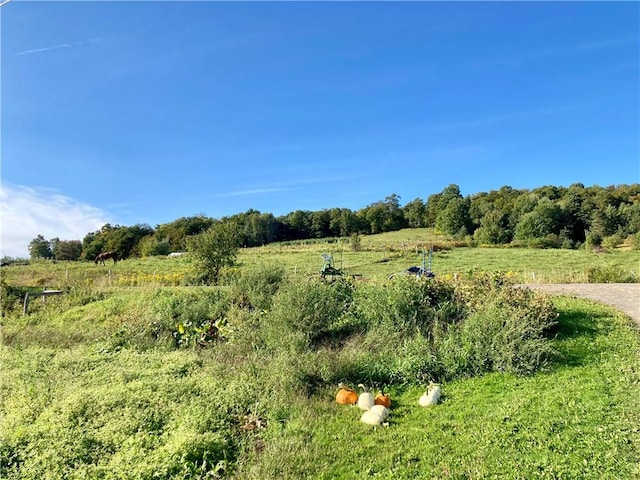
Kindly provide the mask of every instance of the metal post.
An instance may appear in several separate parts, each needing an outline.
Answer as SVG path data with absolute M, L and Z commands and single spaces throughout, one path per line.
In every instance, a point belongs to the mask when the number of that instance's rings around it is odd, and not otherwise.
M 24 303 L 23 308 L 23 314 L 26 315 L 28 311 L 29 303 L 29 293 L 28 291 L 25 295 Z

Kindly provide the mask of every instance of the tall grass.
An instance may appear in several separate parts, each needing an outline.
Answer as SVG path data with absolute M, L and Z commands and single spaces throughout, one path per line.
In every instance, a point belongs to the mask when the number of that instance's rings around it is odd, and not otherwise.
M 0 350 L 3 371 L 0 440 L 0 475 L 8 479 L 70 478 L 357 478 L 363 475 L 387 478 L 577 478 L 632 479 L 639 474 L 640 437 L 634 426 L 640 422 L 640 338 L 625 319 L 600 306 L 569 298 L 555 301 L 559 314 L 550 345 L 556 353 L 543 371 L 533 375 L 509 373 L 509 364 L 479 376 L 472 372 L 443 381 L 444 403 L 431 409 L 418 408 L 417 399 L 422 392 L 420 379 L 401 382 L 398 377 L 382 375 L 411 359 L 411 349 L 375 351 L 363 339 L 367 332 L 351 331 L 346 341 L 310 344 L 296 352 L 259 346 L 261 318 L 251 320 L 259 327 L 204 348 L 172 344 L 148 349 L 147 340 L 131 341 L 117 349 L 105 347 L 105 337 L 70 346 L 43 345 L 36 337 L 29 342 L 4 344 Z M 332 402 L 338 378 L 375 386 L 375 378 L 384 379 L 393 399 L 390 427 L 374 430 L 358 423 L 359 410 Z M 151 291 L 137 309 L 141 318 L 163 309 L 145 308 L 151 295 L 158 295 L 171 305 L 176 292 Z M 378 321 L 415 324 L 418 318 L 399 313 Z M 499 303 L 509 300 L 491 284 Z M 421 350 L 413 348 L 415 359 Z
M 339 380 L 381 385 L 409 385 L 428 378 L 439 380 L 494 370 L 529 372 L 543 366 L 548 352 L 543 331 L 539 329 L 527 337 L 517 333 L 533 324 L 528 311 L 531 298 L 503 294 L 494 278 L 471 284 L 450 285 L 433 280 L 401 278 L 384 286 L 343 280 L 325 282 L 315 278 L 302 283 L 277 269 L 263 273 L 265 281 L 252 282 L 254 272 L 235 278 L 232 288 L 202 287 L 113 289 L 92 300 L 80 296 L 76 306 L 62 304 L 43 308 L 26 317 L 11 317 L 3 327 L 3 364 L 8 365 L 8 381 L 4 383 L 3 476 L 11 478 L 75 478 L 123 474 L 130 467 L 134 478 L 203 478 L 234 470 L 248 444 L 258 440 L 242 432 L 258 432 L 293 415 L 287 404 L 273 405 L 266 399 L 311 398 Z M 502 338 L 511 339 L 495 353 L 466 335 L 463 320 L 480 311 L 479 296 L 493 298 L 492 307 L 517 320 Z M 552 310 L 542 311 L 542 324 L 553 320 Z M 484 357 L 491 353 L 490 361 L 474 364 L 471 357 Z M 534 350 L 536 363 L 522 353 Z M 524 362 L 508 361 L 514 358 L 511 347 Z M 413 357 L 404 354 L 413 348 Z
M 282 268 L 287 274 L 295 274 L 307 277 L 318 274 L 323 264 L 322 253 L 332 254 L 335 266 L 350 275 L 359 275 L 366 279 L 381 280 L 423 262 L 422 251 L 434 247 L 431 268 L 439 276 L 449 277 L 488 272 L 507 272 L 520 283 L 555 283 L 640 282 L 640 250 L 614 249 L 599 253 L 584 250 L 507 248 L 470 248 L 445 236 L 435 234 L 432 229 L 408 229 L 378 235 L 362 236 L 362 250 L 357 252 L 352 251 L 346 239 L 325 239 L 287 244 L 272 244 L 261 247 L 241 249 L 238 256 L 239 268 L 243 271 L 261 271 L 266 267 Z M 2 267 L 2 277 L 8 285 L 62 288 L 78 285 L 87 286 L 95 289 L 122 286 L 168 286 L 189 285 L 193 274 L 193 264 L 187 255 L 177 258 L 153 257 L 120 261 L 117 265 L 98 266 L 87 262 L 65 262 L 33 261 L 28 265 Z
M 636 272 L 637 252 L 531 251 L 515 249 L 452 249 L 433 252 L 434 280 L 387 276 L 420 261 L 420 254 L 381 243 L 357 252 L 342 251 L 345 270 L 365 276 L 320 280 L 317 274 L 327 245 L 270 246 L 242 251 L 240 266 L 225 272 L 226 287 L 165 286 L 158 278 L 189 271 L 189 258 L 128 260 L 106 269 L 93 265 L 37 263 L 18 267 L 3 267 L 3 293 L 22 286 L 62 286 L 68 294 L 32 304 L 31 314 L 22 317 L 17 294 L 13 312 L 3 306 L 0 399 L 0 477 L 11 479 L 64 478 L 355 478 L 363 476 L 386 478 L 633 478 L 640 476 L 640 436 L 634 426 L 640 423 L 640 337 L 627 320 L 602 306 L 570 299 L 554 299 L 509 285 L 533 272 L 548 276 L 592 272 L 618 280 L 620 272 Z M 359 410 L 333 404 L 337 382 L 386 389 L 393 397 L 390 427 L 373 430 L 358 423 Z M 443 383 L 444 404 L 425 410 L 416 405 L 425 383 L 434 380 Z M 143 282 L 118 281 L 137 277 Z

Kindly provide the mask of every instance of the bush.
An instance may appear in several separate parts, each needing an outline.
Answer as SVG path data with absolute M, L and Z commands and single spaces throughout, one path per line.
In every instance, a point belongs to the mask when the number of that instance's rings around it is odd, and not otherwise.
M 339 279 L 330 283 L 317 279 L 312 279 L 307 282 L 289 282 L 283 285 L 273 298 L 273 306 L 263 323 L 265 338 L 267 345 L 277 348 L 284 346 L 292 347 L 298 350 L 316 346 L 324 340 L 329 338 L 333 328 L 338 326 L 337 322 L 347 310 L 350 303 L 353 290 L 353 286 L 347 279 Z
M 353 314 L 357 322 L 375 335 L 387 336 L 389 342 L 394 338 L 400 338 L 413 335 L 417 332 L 427 336 L 431 334 L 434 321 L 455 322 L 460 314 L 454 302 L 454 292 L 451 286 L 443 282 L 426 278 L 418 279 L 408 276 L 398 276 L 386 285 L 362 285 L 355 291 Z
M 449 379 L 495 371 L 529 374 L 543 367 L 554 353 L 548 338 L 554 326 L 557 315 L 550 301 L 545 297 L 525 289 L 518 289 L 504 286 L 500 276 L 483 276 L 457 286 L 456 292 L 459 304 L 452 303 L 446 308 L 441 306 L 440 317 L 444 320 L 435 323 L 429 335 L 421 334 L 406 339 L 398 355 L 398 370 L 396 376 L 407 381 L 425 381 Z
M 602 244 L 602 237 L 598 233 L 594 232 L 588 232 L 585 239 L 584 246 L 585 250 L 593 250 L 599 248 Z
M 553 327 L 556 315 L 552 305 L 546 298 L 526 290 L 508 287 L 502 275 L 480 275 L 455 285 L 433 280 L 405 278 L 398 278 L 386 285 L 359 285 L 353 295 L 353 304 L 348 313 L 353 325 L 359 325 L 361 334 L 344 344 L 344 351 L 337 357 L 338 365 L 335 380 L 367 381 L 380 383 L 437 381 L 492 371 L 503 371 L 515 373 L 530 373 L 544 366 L 553 353 L 547 336 Z
M 543 237 L 535 238 L 528 239 L 526 244 L 528 248 L 538 248 L 542 249 L 553 248 L 562 248 L 563 242 L 559 236 L 555 234 L 549 234 Z
M 151 335 L 157 339 L 170 336 L 174 339 L 176 346 L 203 346 L 216 340 L 225 339 L 226 316 L 229 306 L 228 294 L 217 288 L 199 288 L 191 291 L 179 290 L 158 290 L 153 303 L 153 320 L 149 326 Z
M 461 373 L 471 375 L 491 371 L 496 371 L 520 374 L 528 374 L 533 373 L 545 365 L 553 354 L 553 349 L 545 337 L 544 332 L 551 327 L 550 323 L 536 321 L 530 318 L 521 318 L 513 312 L 493 305 L 482 311 L 472 314 L 465 321 L 461 330 L 461 337 L 463 348 L 466 354 L 465 363 L 459 365 L 461 371 L 447 371 L 448 376 L 454 376 Z
M 161 241 L 153 236 L 147 236 L 142 239 L 139 244 L 140 253 L 142 257 L 159 256 L 164 256 L 168 255 L 171 251 L 171 244 L 167 241 Z
M 1 301 L 0 305 L 2 318 L 4 317 L 20 308 L 25 296 L 26 289 L 9 285 L 4 279 L 0 279 L 0 297 Z
M 613 235 L 605 237 L 602 241 L 602 247 L 609 249 L 613 249 L 619 246 L 623 243 L 624 239 L 622 232 L 619 231 Z
M 639 281 L 638 277 L 633 272 L 625 270 L 619 266 L 591 266 L 586 268 L 587 283 L 635 283 Z
M 356 232 L 351 235 L 350 242 L 351 250 L 355 252 L 358 252 L 362 250 L 361 238 L 359 234 Z
M 246 270 L 235 276 L 232 281 L 231 290 L 231 298 L 233 303 L 241 307 L 251 310 L 270 310 L 273 297 L 276 293 L 285 279 L 286 274 L 284 268 L 277 266 L 269 266 L 254 270 Z
M 218 283 L 220 273 L 223 268 L 234 266 L 237 253 L 240 243 L 240 232 L 237 223 L 230 221 L 216 223 L 203 233 L 187 238 L 187 248 L 195 263 L 195 275 L 202 283 L 209 284 L 214 284 Z

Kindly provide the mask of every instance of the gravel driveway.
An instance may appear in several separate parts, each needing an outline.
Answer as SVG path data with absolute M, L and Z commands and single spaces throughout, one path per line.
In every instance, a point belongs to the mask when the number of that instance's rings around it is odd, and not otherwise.
M 617 284 L 609 283 L 607 284 L 527 284 L 523 286 L 533 290 L 537 290 L 552 294 L 573 295 L 579 297 L 604 303 L 612 306 L 623 312 L 633 320 L 640 326 L 640 284 L 637 283 L 633 284 L 628 283 L 622 284 Z

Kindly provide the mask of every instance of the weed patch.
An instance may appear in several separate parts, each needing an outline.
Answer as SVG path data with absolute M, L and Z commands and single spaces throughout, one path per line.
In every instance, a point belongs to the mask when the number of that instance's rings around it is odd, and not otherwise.
M 35 309 L 28 317 L 10 314 L 3 318 L 0 448 L 0 477 L 10 479 L 63 478 L 354 478 L 363 475 L 382 478 L 637 478 L 640 453 L 640 338 L 625 319 L 604 307 L 564 297 L 553 300 L 525 289 L 512 289 L 507 275 L 463 275 L 459 280 L 395 278 L 391 281 L 367 282 L 340 279 L 329 282 L 286 273 L 286 267 L 233 271 L 229 287 L 118 287 L 91 289 L 77 285 L 74 293 Z M 373 428 L 360 424 L 358 407 L 339 406 L 333 401 L 338 381 L 387 391 L 393 402 L 388 428 Z M 420 408 L 417 403 L 427 381 L 441 381 L 444 402 L 432 408 Z

